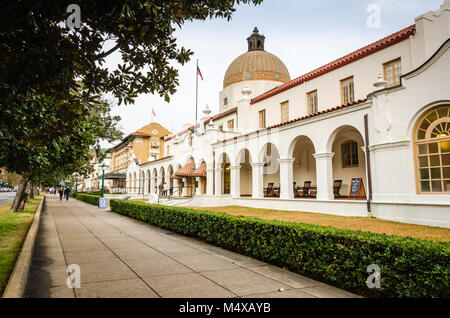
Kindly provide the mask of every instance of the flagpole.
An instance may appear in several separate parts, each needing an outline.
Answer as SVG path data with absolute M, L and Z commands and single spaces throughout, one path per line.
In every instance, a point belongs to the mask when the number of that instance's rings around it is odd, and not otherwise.
M 197 112 L 198 104 L 198 58 L 197 60 L 196 77 L 196 100 L 195 117 L 195 121 L 194 130 L 196 129 L 197 121 L 197 114 L 198 110 Z

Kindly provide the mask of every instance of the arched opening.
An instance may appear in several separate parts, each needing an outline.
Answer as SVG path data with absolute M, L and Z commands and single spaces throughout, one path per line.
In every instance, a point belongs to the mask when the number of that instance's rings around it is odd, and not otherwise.
M 280 157 L 278 149 L 273 143 L 267 143 L 263 148 L 260 153 L 260 162 L 264 164 L 263 171 L 263 183 L 264 197 L 280 197 L 280 170 L 279 161 Z
M 171 175 L 172 183 L 173 184 L 171 190 L 172 195 L 175 196 L 181 197 L 182 196 L 183 182 L 182 178 L 177 176 L 176 173 L 177 172 L 182 168 L 181 164 L 178 164 L 176 167 L 175 172 Z
M 239 176 L 240 182 L 240 197 L 252 197 L 252 183 L 253 179 L 252 172 L 252 159 L 250 153 L 248 149 L 244 149 L 239 152 L 237 159 L 237 165 L 240 166 Z
M 362 185 L 364 189 L 364 193 L 360 197 L 361 200 L 366 198 L 365 192 L 367 191 L 366 166 L 365 154 L 363 150 L 364 142 L 362 135 L 356 128 L 349 126 L 343 126 L 336 131 L 335 138 L 332 145 L 332 151 L 334 154 L 332 161 L 333 173 L 333 190 L 335 199 L 344 198 L 348 198 L 352 181 L 355 178 L 362 178 Z
M 413 137 L 415 149 L 415 156 L 417 187 L 419 194 L 450 194 L 450 105 L 445 105 L 433 109 L 429 111 L 419 119 Z
M 158 192 L 158 173 L 156 168 L 154 168 L 153 171 L 153 182 L 152 180 L 153 186 L 153 191 L 151 191 L 155 194 L 159 193 Z
M 145 177 L 145 173 L 146 172 L 142 171 L 140 172 L 139 173 L 138 193 L 140 194 L 144 194 Z
M 317 193 L 316 165 L 316 161 L 314 155 L 316 152 L 313 142 L 307 136 L 298 136 L 293 142 L 291 146 L 291 155 L 294 160 L 293 165 L 293 182 L 294 198 L 315 198 Z
M 132 181 L 133 183 L 132 179 L 132 175 L 133 174 L 129 173 L 128 180 L 128 193 L 131 193 L 132 191 L 132 183 L 133 185 Z
M 136 189 L 137 189 L 136 183 L 137 179 L 136 172 L 134 172 L 133 175 L 133 188 L 132 192 L 135 193 L 136 193 Z
M 231 162 L 229 156 L 225 153 L 219 156 L 218 162 L 216 167 L 220 170 L 216 172 L 216 184 L 217 186 L 215 190 L 216 194 L 221 195 L 227 195 L 231 194 Z
M 257 42 L 257 48 L 260 49 L 261 47 L 261 42 L 259 39 Z
M 195 172 L 194 171 L 194 175 L 197 179 L 198 184 L 198 188 L 200 192 L 199 194 L 204 196 L 207 192 L 207 177 L 206 170 L 207 166 L 205 161 L 201 160 L 199 165 Z
M 187 171 L 183 171 L 183 180 L 185 183 L 185 196 L 190 197 L 191 197 L 195 196 L 196 192 L 196 177 L 192 174 L 195 172 L 196 168 L 195 160 L 191 157 L 187 162 L 184 168 Z
M 174 172 L 172 165 L 169 165 L 168 170 L 167 168 L 168 172 L 169 180 L 167 180 L 168 184 L 168 193 L 169 195 L 173 195 L 173 188 L 174 184 L 172 176 Z
M 147 175 L 146 180 L 147 184 L 146 186 L 147 190 L 146 190 L 148 194 L 151 193 L 151 176 L 149 168 L 147 171 Z

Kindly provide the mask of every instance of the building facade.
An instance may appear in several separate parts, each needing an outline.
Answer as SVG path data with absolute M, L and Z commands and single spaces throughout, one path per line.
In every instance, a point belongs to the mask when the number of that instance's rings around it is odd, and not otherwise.
M 166 148 L 160 159 L 147 163 L 129 162 L 127 173 L 127 184 L 131 189 L 136 175 L 145 194 L 156 194 L 158 184 L 169 183 L 173 196 L 194 197 L 189 206 L 209 206 L 232 205 L 355 216 L 371 216 L 383 219 L 409 223 L 450 227 L 450 0 L 445 0 L 440 8 L 417 17 L 414 24 L 319 68 L 291 80 L 289 72 L 281 60 L 265 50 L 265 39 L 256 28 L 248 39 L 248 51 L 236 59 L 229 67 L 224 78 L 223 89 L 219 94 L 220 115 L 211 116 L 207 106 L 199 124 L 164 138 Z
M 126 188 L 127 170 L 130 162 L 132 161 L 140 164 L 157 160 L 164 157 L 164 146 L 165 142 L 164 137 L 170 133 L 166 128 L 157 123 L 152 122 L 126 137 L 117 145 L 109 149 L 108 152 L 110 155 L 110 173 L 105 177 L 109 180 L 112 180 L 112 187 L 118 191 L 125 190 Z M 130 183 L 127 187 L 133 187 L 132 191 L 135 192 L 139 191 L 139 187 L 134 180 L 134 183 Z
M 110 160 L 110 155 L 111 154 L 107 153 L 102 156 L 97 156 L 95 152 L 91 154 L 92 157 L 90 163 L 93 169 L 93 170 L 89 175 L 82 178 L 74 177 L 77 178 L 76 183 L 76 190 L 82 192 L 88 192 L 97 191 L 101 190 L 101 179 L 104 172 L 106 176 L 109 172 Z M 105 180 L 104 186 L 106 190 L 111 189 L 113 185 L 112 180 Z

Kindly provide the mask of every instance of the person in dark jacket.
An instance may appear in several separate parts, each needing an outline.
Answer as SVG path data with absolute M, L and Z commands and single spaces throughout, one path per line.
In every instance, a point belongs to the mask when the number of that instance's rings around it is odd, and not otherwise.
M 69 195 L 71 191 L 70 188 L 66 188 L 64 191 L 64 193 L 66 201 L 69 200 Z
M 60 188 L 58 192 L 59 194 L 60 200 L 62 200 L 63 192 L 61 188 Z

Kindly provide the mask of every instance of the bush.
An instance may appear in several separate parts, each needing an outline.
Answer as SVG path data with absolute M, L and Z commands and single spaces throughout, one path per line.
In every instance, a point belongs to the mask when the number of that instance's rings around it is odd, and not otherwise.
M 393 236 L 304 224 L 239 217 L 221 213 L 198 211 L 184 208 L 154 205 L 142 203 L 111 200 L 111 211 L 188 236 L 197 238 L 211 244 L 249 256 L 280 267 L 285 267 L 292 271 L 358 294 L 371 297 L 449 297 L 449 279 L 450 275 L 449 260 L 450 244 Z M 381 269 L 381 289 L 369 289 L 366 284 L 369 274 L 366 270 L 370 264 L 378 264 Z
M 97 207 L 99 203 L 98 203 L 100 196 L 98 195 L 92 195 L 83 193 L 79 193 L 75 196 L 76 198 L 77 199 L 83 201 L 90 204 L 97 205 Z

